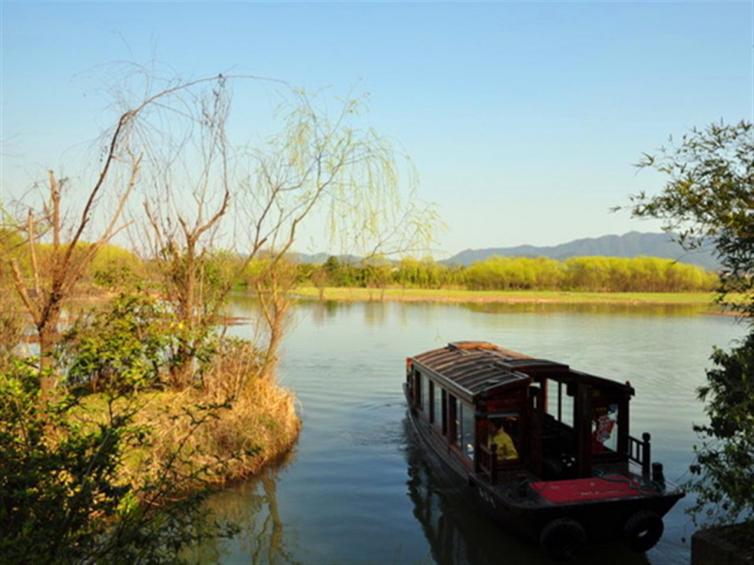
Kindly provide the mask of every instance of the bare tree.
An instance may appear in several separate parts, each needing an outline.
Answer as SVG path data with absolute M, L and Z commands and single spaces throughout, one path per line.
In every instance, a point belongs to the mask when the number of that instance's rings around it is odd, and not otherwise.
M 150 126 L 145 115 L 150 110 L 164 107 L 166 100 L 180 96 L 194 87 L 206 83 L 223 83 L 222 77 L 211 77 L 188 82 L 175 81 L 158 90 L 146 94 L 136 104 L 124 105 L 112 130 L 103 135 L 105 148 L 100 167 L 79 211 L 73 206 L 65 210 L 64 203 L 78 200 L 68 190 L 69 181 L 49 171 L 41 206 L 35 206 L 25 201 L 17 202 L 16 229 L 25 234 L 25 251 L 10 257 L 7 262 L 13 278 L 15 290 L 33 322 L 39 344 L 41 370 L 49 369 L 52 349 L 58 334 L 61 311 L 101 247 L 128 225 L 123 220 L 126 204 L 140 177 L 145 153 L 151 156 L 150 149 L 155 146 L 140 132 Z M 55 381 L 46 377 L 42 389 L 47 392 Z M 18 258 L 22 254 L 28 264 L 23 268 Z M 39 249 L 45 244 L 43 258 Z
M 144 177 L 149 188 L 144 201 L 143 250 L 149 262 L 156 266 L 163 282 L 163 296 L 175 305 L 181 346 L 175 355 L 172 377 L 174 386 L 185 387 L 195 376 L 197 351 L 218 322 L 219 313 L 234 282 L 243 278 L 248 266 L 264 257 L 263 268 L 254 285 L 267 331 L 265 343 L 256 345 L 264 351 L 263 372 L 271 375 L 289 308 L 289 291 L 296 281 L 284 259 L 291 250 L 304 223 L 315 218 L 327 226 L 329 242 L 369 256 L 405 251 L 427 245 L 437 218 L 432 207 L 419 207 L 414 196 L 415 179 L 410 163 L 402 164 L 393 146 L 370 129 L 360 126 L 362 101 L 345 100 L 333 118 L 305 93 L 278 82 L 284 93 L 281 132 L 254 146 L 231 143 L 227 132 L 231 106 L 227 82 L 258 78 L 236 76 L 182 83 L 165 91 L 174 96 L 157 104 L 151 120 L 142 120 L 136 133 L 144 153 Z M 222 246 L 235 248 L 235 272 L 219 279 L 213 276 L 213 262 Z
M 172 120 L 172 130 L 162 133 L 161 146 L 152 146 L 149 154 L 151 190 L 146 194 L 143 204 L 146 220 L 143 232 L 148 254 L 157 268 L 158 276 L 162 280 L 164 297 L 174 305 L 179 324 L 180 345 L 173 355 L 171 374 L 174 387 L 182 388 L 191 382 L 197 349 L 216 321 L 217 314 L 232 283 L 229 277 L 227 282 L 210 281 L 208 276 L 212 257 L 218 248 L 216 237 L 223 220 L 230 211 L 232 170 L 226 128 L 230 106 L 230 97 L 225 87 L 226 79 L 220 78 L 209 90 L 189 91 L 190 96 L 181 99 L 180 104 L 162 108 L 162 124 Z M 145 130 L 144 137 L 154 136 L 154 130 Z
M 127 145 L 128 131 L 135 114 L 127 112 L 122 114 L 110 139 L 104 163 L 77 219 L 68 224 L 62 208 L 67 179 L 59 179 L 52 170 L 48 172 L 47 196 L 40 210 L 27 206 L 25 221 L 17 226 L 26 236 L 25 248 L 29 263 L 29 276 L 24 276 L 17 257 L 10 256 L 9 263 L 16 291 L 35 327 L 39 344 L 41 369 L 50 367 L 50 354 L 56 338 L 62 308 L 101 246 L 111 239 L 123 226 L 120 222 L 125 204 L 137 181 L 140 168 L 141 158 L 130 151 Z M 86 229 L 91 222 L 102 192 L 108 184 L 109 176 L 116 163 L 125 164 L 128 171 L 125 182 L 117 195 L 115 205 L 105 225 L 93 239 L 87 242 L 82 239 Z M 44 237 L 50 237 L 51 243 L 45 254 L 44 260 L 40 259 L 39 244 Z M 47 377 L 43 384 L 43 390 L 48 391 L 53 382 Z

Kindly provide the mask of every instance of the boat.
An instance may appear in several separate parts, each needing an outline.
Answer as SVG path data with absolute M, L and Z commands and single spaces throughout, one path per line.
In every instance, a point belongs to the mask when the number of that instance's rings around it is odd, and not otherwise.
M 538 542 L 555 559 L 571 558 L 584 544 L 622 539 L 632 551 L 645 552 L 657 543 L 664 532 L 664 516 L 684 494 L 683 490 L 665 478 L 662 463 L 651 461 L 651 438 L 648 432 L 637 438 L 628 433 L 630 401 L 636 392 L 629 382 L 621 383 L 572 369 L 566 364 L 535 358 L 487 342 L 460 341 L 407 358 L 404 388 L 410 423 L 426 449 L 445 466 L 465 494 L 508 531 Z

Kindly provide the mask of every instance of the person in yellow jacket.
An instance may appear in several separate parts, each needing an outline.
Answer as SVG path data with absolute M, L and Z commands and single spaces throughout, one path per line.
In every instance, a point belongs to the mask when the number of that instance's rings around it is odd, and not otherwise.
M 503 461 L 508 461 L 518 459 L 518 453 L 512 438 L 506 430 L 502 420 L 493 420 L 492 423 L 495 431 L 493 433 L 490 437 L 490 448 L 494 445 L 496 446 L 497 459 Z

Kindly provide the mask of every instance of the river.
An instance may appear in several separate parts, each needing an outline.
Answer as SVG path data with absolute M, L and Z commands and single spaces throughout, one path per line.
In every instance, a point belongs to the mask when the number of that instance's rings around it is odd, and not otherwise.
M 703 421 L 702 405 L 696 400 L 696 388 L 702 384 L 712 346 L 727 346 L 746 329 L 731 318 L 706 314 L 697 308 L 522 305 L 456 305 L 448 304 L 300 302 L 295 308 L 282 355 L 279 379 L 297 394 L 304 426 L 295 450 L 281 464 L 248 481 L 215 495 L 209 503 L 218 514 L 240 523 L 241 535 L 201 547 L 198 559 L 226 563 L 379 564 L 428 563 L 549 563 L 541 549 L 508 535 L 454 493 L 442 474 L 427 464 L 406 423 L 402 390 L 405 357 L 458 340 L 486 340 L 532 355 L 564 362 L 575 368 L 617 380 L 629 380 L 636 390 L 631 413 L 631 435 L 652 432 L 654 460 L 663 461 L 668 479 L 685 481 L 695 439 L 691 423 Z M 693 525 L 684 510 L 691 504 L 687 496 L 665 517 L 666 531 L 659 544 L 645 555 L 632 554 L 617 543 L 587 547 L 575 562 L 591 564 L 687 564 Z M 237 297 L 233 305 L 233 315 L 250 315 L 251 304 Z M 249 325 L 233 328 L 240 335 L 250 335 Z

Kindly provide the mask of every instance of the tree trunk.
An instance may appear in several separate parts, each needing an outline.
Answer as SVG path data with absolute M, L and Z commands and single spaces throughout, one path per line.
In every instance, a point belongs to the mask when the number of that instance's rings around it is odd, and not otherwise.
M 52 374 L 53 364 L 53 350 L 57 336 L 57 320 L 58 316 L 54 316 L 55 319 L 49 318 L 37 326 L 37 330 L 39 346 L 40 372 L 40 384 L 43 398 L 48 396 L 55 386 L 56 377 Z

